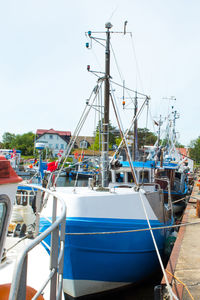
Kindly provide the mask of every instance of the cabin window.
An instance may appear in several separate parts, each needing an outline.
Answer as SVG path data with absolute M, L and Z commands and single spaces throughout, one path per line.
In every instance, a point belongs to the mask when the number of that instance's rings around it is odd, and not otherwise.
M 0 237 L 1 237 L 3 230 L 5 220 L 6 214 L 6 209 L 7 211 L 6 206 L 6 204 L 4 203 L 0 203 Z
M 55 149 L 58 149 L 59 147 L 59 145 L 57 143 L 55 146 Z
M 21 205 L 26 206 L 28 201 L 28 192 L 26 191 L 18 191 L 17 194 L 16 199 L 17 205 Z
M 134 183 L 134 179 L 133 176 L 131 172 L 128 172 L 128 182 L 130 183 Z
M 49 138 L 52 139 L 53 139 L 53 135 L 49 135 Z
M 159 169 L 158 176 L 159 177 L 167 177 L 167 172 L 165 171 L 160 171 Z
M 64 149 L 64 144 L 61 144 L 60 147 L 60 149 Z
M 180 179 L 181 179 L 181 173 L 176 172 L 175 174 L 175 178 Z
M 35 214 L 36 210 L 36 194 L 32 191 L 31 190 L 29 197 L 29 204 L 32 208 Z
M 125 176 L 121 173 L 116 173 L 116 182 L 123 182 L 123 177 Z
M 150 181 L 149 175 L 149 171 L 140 171 L 139 176 L 139 183 L 149 183 Z

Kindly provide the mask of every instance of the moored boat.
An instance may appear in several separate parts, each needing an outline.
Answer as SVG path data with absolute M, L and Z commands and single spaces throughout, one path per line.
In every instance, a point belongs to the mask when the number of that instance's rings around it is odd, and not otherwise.
M 95 186 L 95 184 L 91 184 L 87 187 L 58 187 L 54 186 L 54 195 L 63 198 L 67 206 L 66 227 L 66 238 L 64 259 L 63 288 L 66 297 L 77 298 L 110 290 L 120 287 L 139 282 L 151 274 L 159 264 L 158 255 L 163 251 L 166 234 L 166 230 L 162 228 L 164 225 L 173 223 L 173 218 L 169 212 L 169 206 L 164 204 L 163 193 L 157 184 L 153 182 L 139 184 L 134 167 L 128 154 L 131 169 L 130 171 L 133 184 L 122 185 L 116 181 L 114 185 L 109 181 L 110 173 L 108 151 L 108 128 L 109 118 L 110 80 L 109 64 L 110 50 L 110 35 L 111 23 L 106 23 L 106 68 L 104 76 L 98 80 L 97 85 L 93 90 L 91 102 L 97 97 L 98 92 L 101 88 L 102 82 L 105 82 L 105 97 L 103 121 L 104 119 L 102 143 L 101 186 Z M 40 224 L 40 231 L 44 231 L 50 224 L 50 220 L 49 216 L 51 208 L 49 200 L 46 206 L 41 213 Z M 68 145 L 68 154 L 73 147 L 75 139 L 72 138 L 71 145 Z M 126 143 L 126 138 L 121 129 L 122 135 L 122 142 Z M 88 36 L 92 39 L 92 33 L 88 31 Z M 87 103 L 88 111 L 92 104 Z M 84 119 L 88 113 L 87 109 L 83 119 Z M 151 227 L 158 230 L 151 231 Z M 156 241 L 158 249 L 154 246 Z M 45 241 L 49 245 L 49 239 Z M 81 124 L 82 120 L 78 122 Z M 151 237 L 154 236 L 155 240 Z
M 31 232 L 27 233 L 25 224 L 10 224 L 11 216 L 15 200 L 17 188 L 22 180 L 14 171 L 5 157 L 0 157 L 0 279 L 0 298 L 12 300 L 24 299 L 28 300 L 33 299 L 37 299 L 44 300 L 57 298 L 61 300 L 62 294 L 62 270 L 63 254 L 62 249 L 64 242 L 63 228 L 65 221 L 65 205 L 59 198 L 60 206 L 60 214 L 56 220 L 55 210 L 52 216 L 52 223 L 48 230 L 38 236 L 38 231 Z M 49 246 L 50 258 L 41 243 L 47 235 L 52 235 L 52 244 L 54 241 L 53 249 Z M 58 248 L 60 248 L 59 261 L 58 260 Z M 60 230 L 60 240 L 57 238 Z M 38 212 L 41 204 L 39 202 Z M 33 185 L 28 187 L 36 188 Z M 54 205 L 54 210 L 56 209 L 56 205 Z M 47 190 L 45 192 L 51 192 Z

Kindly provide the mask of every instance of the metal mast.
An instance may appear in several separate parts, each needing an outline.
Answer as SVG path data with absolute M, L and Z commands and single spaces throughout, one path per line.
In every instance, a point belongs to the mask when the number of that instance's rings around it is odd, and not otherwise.
M 176 125 L 176 119 L 180 118 L 179 117 L 179 115 L 176 110 L 173 112 L 172 113 L 174 114 L 173 125 L 173 141 L 175 144 L 176 140 L 176 133 L 175 129 Z
M 161 118 L 161 114 L 160 117 L 158 124 L 159 128 L 158 126 L 158 146 L 160 146 L 160 142 L 161 130 L 162 121 Z
M 136 117 L 138 109 L 137 90 L 135 93 L 134 113 L 134 119 L 135 117 L 134 126 L 134 138 L 133 147 L 132 160 L 135 161 L 137 160 L 138 144 L 137 129 L 137 119 Z
M 107 24 L 106 22 L 105 28 L 107 28 L 106 34 L 106 38 L 105 59 L 105 70 L 104 91 L 104 116 L 103 125 L 102 146 L 102 187 L 107 187 L 108 185 L 108 169 L 109 161 L 108 163 L 109 137 L 109 107 L 110 87 L 110 81 L 109 83 L 110 77 L 110 29 L 112 28 L 112 24 L 108 22 Z

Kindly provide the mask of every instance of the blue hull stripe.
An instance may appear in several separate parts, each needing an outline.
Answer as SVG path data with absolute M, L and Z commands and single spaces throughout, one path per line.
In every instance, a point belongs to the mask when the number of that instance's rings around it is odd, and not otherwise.
M 111 234 L 83 235 L 66 235 L 65 240 L 64 269 L 63 279 L 106 281 L 117 282 L 137 282 L 150 274 L 159 265 L 151 235 L 149 231 L 142 232 Z M 148 228 L 146 220 L 103 219 L 85 218 L 67 218 L 66 232 L 105 232 Z M 165 237 L 164 230 L 155 230 L 154 234 L 159 249 L 162 253 Z M 40 226 L 40 231 L 44 231 L 49 226 L 49 222 L 45 219 L 41 219 Z M 151 226 L 156 227 L 164 225 L 157 221 L 151 221 Z M 45 241 L 50 245 L 50 237 Z

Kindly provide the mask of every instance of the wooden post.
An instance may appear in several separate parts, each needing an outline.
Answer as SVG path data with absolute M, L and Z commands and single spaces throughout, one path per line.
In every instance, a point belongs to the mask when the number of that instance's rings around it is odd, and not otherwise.
M 196 205 L 196 215 L 199 219 L 200 217 L 200 200 L 197 200 Z

